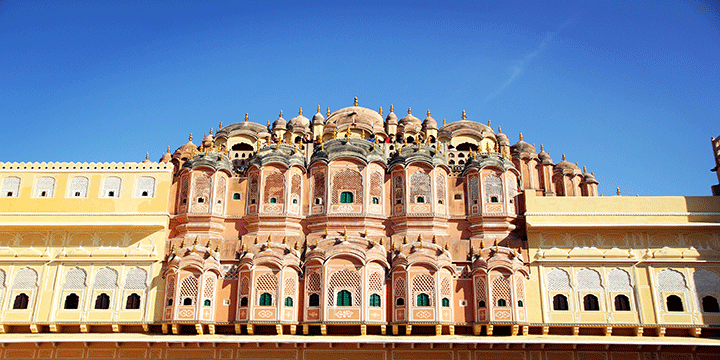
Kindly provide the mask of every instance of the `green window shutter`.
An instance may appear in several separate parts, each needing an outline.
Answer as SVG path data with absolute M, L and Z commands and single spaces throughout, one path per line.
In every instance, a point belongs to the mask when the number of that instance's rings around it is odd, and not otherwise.
M 380 296 L 376 294 L 372 294 L 370 297 L 370 306 L 373 307 L 380 307 Z
M 442 301 L 442 306 L 445 307 L 449 307 L 450 305 L 449 299 L 447 298 L 443 298 Z
M 271 306 L 272 304 L 272 296 L 268 293 L 262 293 L 260 297 L 259 306 Z
M 340 202 L 343 203 L 353 203 L 353 194 L 354 193 L 350 192 L 345 191 L 347 192 L 342 192 L 340 196 Z
M 285 302 L 285 306 L 290 307 L 294 306 L 293 305 L 293 301 L 292 297 L 286 297 Z
M 337 295 L 337 306 L 351 306 L 351 294 L 350 292 L 346 290 L 341 290 Z
M 417 296 L 417 306 L 430 306 L 429 295 L 427 294 L 422 293 Z

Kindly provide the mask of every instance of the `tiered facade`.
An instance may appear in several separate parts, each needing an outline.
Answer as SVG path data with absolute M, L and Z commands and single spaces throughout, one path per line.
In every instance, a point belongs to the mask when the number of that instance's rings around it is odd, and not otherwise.
M 234 340 L 272 334 L 310 335 L 440 335 L 428 341 L 452 344 L 466 343 L 468 354 L 493 335 L 534 335 L 537 346 L 559 342 L 557 335 L 606 335 L 608 347 L 619 337 L 679 336 L 676 346 L 682 350 L 683 337 L 700 337 L 700 347 L 720 345 L 713 337 L 720 320 L 720 201 L 714 197 L 666 198 L 599 196 L 595 176 L 564 158 L 555 164 L 548 153 L 520 139 L 514 145 L 499 129 L 467 119 L 464 110 L 460 120 L 440 125 L 428 114 L 423 121 L 409 112 L 399 120 L 392 106 L 388 115 L 357 105 L 307 118 L 300 114 L 287 122 L 282 116 L 266 127 L 248 120 L 213 130 L 196 145 L 191 140 L 156 163 L 96 164 L 0 164 L 0 272 L 2 283 L 1 330 L 8 333 L 145 333 L 157 338 L 191 334 L 200 339 L 213 334 L 241 335 Z M 441 335 L 466 335 L 462 340 Z

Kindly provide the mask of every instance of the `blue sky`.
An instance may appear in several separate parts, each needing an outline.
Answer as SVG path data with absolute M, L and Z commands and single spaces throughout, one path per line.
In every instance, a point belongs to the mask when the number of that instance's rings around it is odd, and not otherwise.
M 619 186 L 624 195 L 710 195 L 710 186 L 717 182 L 709 137 L 720 135 L 720 8 L 715 2 L 597 1 L 509 2 L 394 2 L 390 3 L 315 1 L 310 6 L 297 2 L 186 2 L 0 1 L 0 137 L 6 148 L 0 161 L 142 161 L 147 151 L 157 161 L 168 145 L 174 149 L 185 143 L 191 131 L 196 139 L 222 121 L 225 125 L 242 120 L 247 111 L 251 120 L 264 124 L 277 118 L 280 109 L 289 120 L 302 106 L 309 118 L 319 104 L 332 110 L 351 105 L 355 95 L 362 106 L 388 109 L 391 103 L 400 117 L 409 106 L 421 120 L 429 108 L 434 118 L 457 122 L 464 108 L 470 119 L 501 127 L 514 144 L 522 131 L 527 142 L 543 145 L 557 163 L 564 152 L 569 160 L 593 171 L 600 182 L 600 192 L 611 196 Z

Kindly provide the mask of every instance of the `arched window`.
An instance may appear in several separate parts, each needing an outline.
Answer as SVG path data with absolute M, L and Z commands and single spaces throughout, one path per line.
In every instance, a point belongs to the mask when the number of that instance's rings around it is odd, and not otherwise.
M 490 201 L 492 203 L 498 203 L 499 201 L 498 202 L 498 197 L 496 196 L 491 196 Z
M 624 295 L 621 294 L 616 296 L 614 301 L 615 303 L 615 310 L 618 311 L 630 311 L 630 303 L 628 297 Z
M 126 305 L 126 309 L 140 309 L 140 299 L 141 301 L 140 295 L 136 293 L 131 293 L 127 298 Z
M 524 305 L 522 301 L 520 299 L 518 302 L 518 307 L 523 307 Z
M 486 306 L 486 302 L 483 300 L 482 300 L 478 302 L 478 308 L 485 308 Z
M 233 200 L 240 200 L 241 198 L 241 197 L 240 193 L 234 193 L 233 196 Z
M 284 305 L 288 307 L 292 307 L 293 305 L 293 301 L 292 297 L 286 297 L 284 303 Z
M 70 293 L 65 299 L 64 305 L 64 309 L 78 309 L 79 303 L 79 296 L 74 293 Z
M 186 306 L 193 305 L 193 299 L 189 297 L 185 297 L 183 301 L 183 305 Z
M 210 299 L 206 299 L 206 301 L 205 299 L 203 305 L 207 307 L 210 306 L 211 306 L 211 301 Z
M 319 294 L 315 293 L 314 293 L 310 295 L 309 300 L 309 306 L 315 307 L 319 306 L 320 301 L 319 298 Z
M 167 306 L 172 306 L 173 304 L 173 299 L 171 298 L 167 300 Z
M 416 198 L 416 203 L 423 203 L 425 202 L 424 197 L 420 196 Z
M 568 310 L 568 303 L 566 295 L 558 294 L 553 297 L 553 309 L 557 311 L 564 311 Z
M 272 203 L 277 203 L 277 198 L 273 197 L 269 199 L 269 202 Z
M 504 299 L 498 299 L 497 304 L 498 307 L 506 307 L 507 305 L 507 301 Z
M 712 296 L 706 296 L 702 298 L 702 304 L 703 312 L 711 312 L 715 313 L 720 312 L 720 307 L 716 298 Z
M 372 294 L 370 297 L 369 306 L 372 307 L 380 307 L 381 305 L 381 299 L 379 295 L 377 294 Z
M 28 307 L 29 299 L 28 295 L 24 293 L 19 293 L 15 298 L 13 305 L 13 309 L 27 309 Z
M 95 304 L 95 309 L 109 309 L 110 301 L 110 297 L 105 293 L 101 293 L 101 294 L 97 296 Z M 66 304 L 67 306 L 67 301 Z
M 448 307 L 450 306 L 450 302 L 448 298 L 444 298 L 441 300 L 442 306 L 443 307 Z
M 598 299 L 595 295 L 589 294 L 583 298 L 584 310 L 587 311 L 599 311 L 599 303 Z
M 396 306 L 403 306 L 405 305 L 405 301 L 404 298 L 397 298 L 396 301 Z
M 417 306 L 421 307 L 422 306 L 430 306 L 430 300 L 429 295 L 424 293 L 421 293 L 417 295 Z
M 372 204 L 379 204 L 379 198 L 375 197 L 373 197 L 372 200 Z
M 666 300 L 667 310 L 673 312 L 680 312 L 684 311 L 684 308 L 682 303 L 682 299 L 676 295 L 671 295 L 666 298 Z
M 248 298 L 246 297 L 242 297 L 240 301 L 240 305 L 241 307 L 245 307 L 248 306 Z
M 342 290 L 338 292 L 336 305 L 339 306 L 351 306 L 352 302 L 352 294 L 347 290 Z
M 353 203 L 353 193 L 351 192 L 345 191 L 340 194 L 340 203 Z
M 272 306 L 272 295 L 269 293 L 262 293 L 259 300 L 259 306 Z

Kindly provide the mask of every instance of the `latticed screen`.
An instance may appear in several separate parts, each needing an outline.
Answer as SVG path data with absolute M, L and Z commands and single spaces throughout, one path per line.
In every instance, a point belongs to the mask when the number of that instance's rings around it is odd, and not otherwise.
M 265 177 L 264 194 L 264 201 L 267 203 L 272 203 L 271 199 L 275 199 L 274 203 L 283 204 L 284 202 L 284 198 L 285 178 L 280 171 L 272 171 Z
M 285 298 L 286 297 L 294 297 L 295 295 L 295 279 L 290 277 L 285 279 L 284 289 L 283 289 Z
M 428 301 L 426 305 L 421 305 L 416 302 L 415 306 L 432 306 L 432 300 L 435 296 L 435 279 L 431 275 L 425 274 L 420 274 L 413 277 L 412 281 L 412 285 L 413 297 L 418 301 L 420 300 L 422 293 L 426 296 Z
M 523 308 L 523 304 L 522 301 L 523 301 L 525 297 L 524 288 L 524 279 L 521 275 L 517 275 L 515 278 L 516 292 L 515 294 L 518 302 L 518 306 Z
M 258 303 L 262 306 L 268 306 L 272 305 L 272 299 L 276 297 L 278 285 L 278 278 L 274 274 L 266 273 L 259 276 L 256 280 L 255 288 L 257 293 L 260 297 Z M 270 303 L 266 305 L 262 305 L 267 302 L 263 302 L 262 294 L 266 293 L 270 295 L 269 299 Z
M 393 287 L 395 297 L 404 297 L 406 296 L 405 281 L 403 277 L 398 277 L 395 279 L 395 283 Z
M 105 268 L 100 270 L 96 273 L 93 285 L 93 289 L 102 290 L 113 290 L 117 287 L 118 273 L 114 270 L 109 268 Z
M 476 285 L 475 289 L 476 295 L 476 299 L 479 301 L 487 301 L 486 294 L 487 287 L 485 278 L 481 277 L 478 277 L 476 281 Z
M 422 172 L 414 172 L 410 177 L 410 191 L 411 197 L 410 201 L 414 203 L 420 203 L 429 202 L 431 198 L 431 191 L 430 176 Z
M 291 189 L 291 194 L 299 197 L 301 193 L 301 177 L 299 174 L 295 174 L 292 176 Z
M 126 277 L 124 288 L 127 289 L 145 289 L 146 287 L 147 272 L 143 269 L 138 268 L 134 268 L 129 270 Z
M 451 286 L 450 281 L 448 277 L 443 277 L 442 281 L 441 282 L 441 296 L 446 297 L 452 296 L 451 295 Z
M 225 198 L 226 186 L 227 181 L 225 177 L 219 176 L 217 177 L 216 196 L 217 203 L 221 203 Z
M 215 278 L 211 275 L 205 276 L 203 294 L 204 298 L 208 299 L 212 299 L 214 298 L 215 288 Z
M 317 172 L 313 174 L 314 180 L 314 184 L 313 197 L 316 198 L 323 198 L 325 194 L 325 173 L 320 171 Z
M 74 177 L 71 181 L 69 186 L 68 195 L 71 197 L 87 197 L 87 193 L 89 182 L 88 178 L 84 177 Z
M 599 273 L 593 270 L 585 268 L 581 270 L 577 273 L 578 290 L 602 290 L 601 279 Z
M 626 271 L 616 268 L 609 272 L 608 277 L 609 291 L 632 291 L 632 287 L 630 281 L 630 276 Z
M 572 290 L 568 273 L 558 268 L 555 268 L 549 272 L 547 276 L 548 282 L 547 289 L 553 291 L 563 291 Z
M 250 179 L 248 187 L 249 198 L 253 199 L 257 198 L 258 190 L 258 178 L 256 173 L 250 175 Z
M 2 191 L 0 196 L 5 197 L 17 197 L 19 193 L 21 179 L 18 177 L 6 177 L 3 181 Z
M 485 202 L 502 202 L 503 198 L 502 179 L 495 175 L 489 175 L 484 178 Z
M 479 192 L 478 181 L 477 177 L 472 177 L 470 178 L 469 187 L 470 187 L 469 191 L 471 196 L 471 200 L 478 200 L 479 198 Z
M 243 277 L 240 284 L 240 295 L 248 295 L 249 293 L 249 280 L 247 277 Z
M 339 270 L 331 275 L 329 280 L 328 297 L 328 306 L 333 306 L 335 302 L 334 296 L 339 289 L 348 290 L 348 292 L 352 291 L 351 297 L 353 301 L 352 306 L 361 306 L 361 285 L 360 276 L 357 272 L 346 269 Z
M 24 268 L 16 273 L 13 283 L 12 290 L 30 290 L 35 289 L 37 285 L 38 275 L 36 271 L 32 269 L 28 268 Z
M 186 305 L 192 305 L 195 304 L 197 298 L 198 292 L 198 279 L 193 276 L 187 276 L 181 281 L 180 288 L 180 298 L 183 299 L 183 304 L 186 304 L 185 299 L 191 299 L 191 303 Z
M 166 286 L 166 299 L 171 300 L 174 298 L 175 294 L 175 277 L 173 276 L 168 276 L 167 280 L 166 281 L 167 285 Z M 172 305 L 169 303 L 165 305 Z
M 402 203 L 402 201 L 404 194 L 404 188 L 403 179 L 401 175 L 399 175 L 394 178 L 394 196 L 396 203 Z
M 74 268 L 69 270 L 66 275 L 64 284 L 62 289 L 69 290 L 81 290 L 85 288 L 86 274 L 84 270 L 78 268 Z
M 350 169 L 346 169 L 341 171 L 340 171 L 333 176 L 332 204 L 336 204 L 340 203 L 340 193 L 348 192 L 352 194 L 359 194 L 350 200 L 354 203 L 362 204 L 362 197 L 363 187 L 361 174 L 357 171 Z
M 436 192 L 438 201 L 444 201 L 446 194 L 446 181 L 444 176 L 440 174 L 439 173 L 436 177 Z
M 154 197 L 155 182 L 155 178 L 147 176 L 143 176 L 138 178 L 135 197 Z
M 381 200 L 382 198 L 383 179 L 383 175 L 379 171 L 375 171 L 371 174 L 370 181 L 370 193 L 371 197 L 375 197 Z
M 210 199 L 212 179 L 208 174 L 204 173 L 200 173 L 194 177 L 193 196 L 193 203 L 207 203 Z
M 503 275 L 495 278 L 492 282 L 492 292 L 493 302 L 499 306 L 505 306 L 512 301 L 511 296 L 511 292 L 509 275 Z
M 657 275 L 658 283 L 658 297 L 662 299 L 662 292 L 681 292 L 686 293 L 687 288 L 685 279 L 683 274 L 678 271 L 671 269 L 664 269 Z M 660 301 L 661 306 L 663 311 L 666 311 L 666 301 Z
M 189 188 L 189 180 L 187 177 L 183 177 L 180 195 L 181 203 L 183 203 L 183 200 L 187 201 Z
M 55 179 L 51 177 L 41 177 L 37 179 L 35 192 L 34 197 L 53 197 L 54 193 Z
M 370 274 L 368 283 L 368 287 L 369 291 L 374 291 L 381 292 L 382 290 L 382 277 L 383 277 L 380 272 L 375 271 Z

